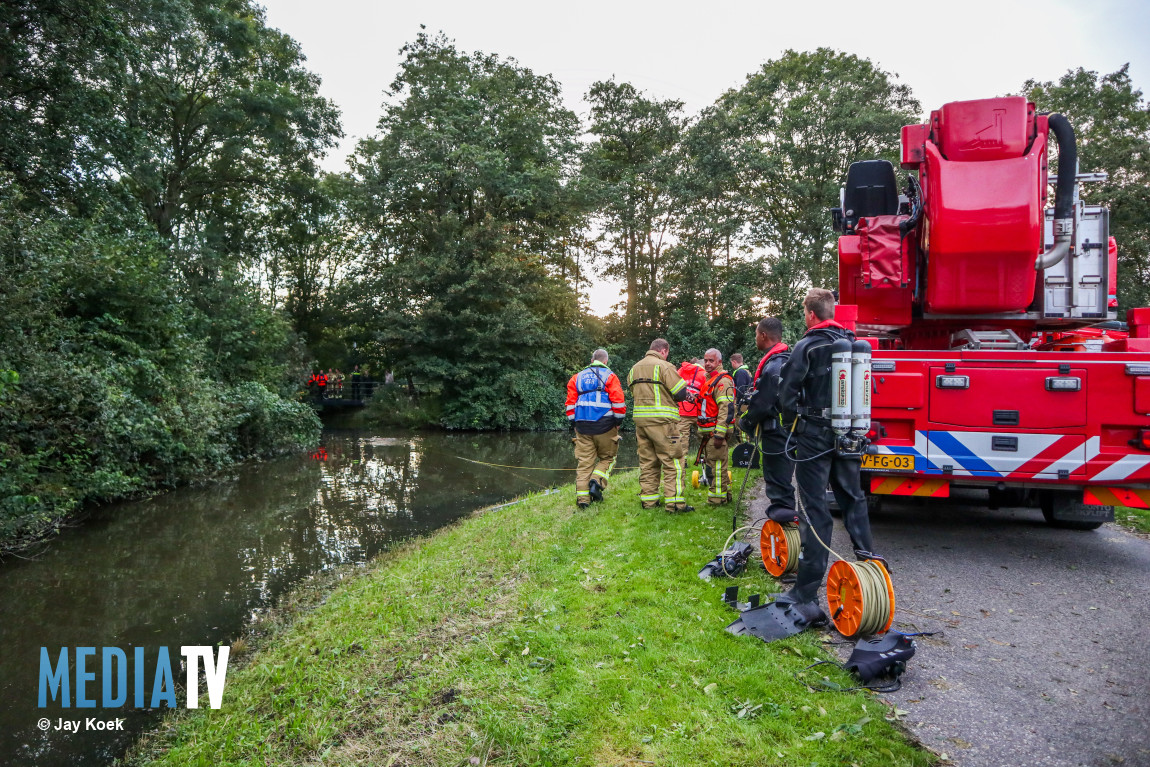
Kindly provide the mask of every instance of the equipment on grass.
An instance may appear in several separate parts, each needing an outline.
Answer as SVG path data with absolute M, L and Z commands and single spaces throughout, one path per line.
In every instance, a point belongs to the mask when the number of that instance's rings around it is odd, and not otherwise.
M 846 664 L 823 660 L 811 664 L 795 674 L 796 678 L 814 692 L 838 691 L 845 692 L 861 689 L 884 693 L 894 692 L 901 688 L 901 675 L 906 672 L 907 663 L 915 654 L 917 648 L 912 636 L 932 636 L 931 631 L 908 634 L 894 631 L 879 639 L 857 641 Z M 861 686 L 844 688 L 824 677 L 817 686 L 802 678 L 802 673 L 823 665 L 832 665 L 853 673 L 862 682 Z M 870 684 L 880 679 L 888 679 L 884 683 Z
M 763 522 L 760 537 L 760 549 L 763 565 L 769 574 L 777 578 L 797 571 L 801 546 L 799 527 L 792 522 L 777 522 L 769 518 Z
M 713 469 L 708 465 L 704 465 L 704 471 L 694 470 L 692 473 L 691 483 L 694 488 L 698 489 L 700 486 L 705 487 L 709 487 L 713 481 Z M 728 470 L 724 472 L 727 485 L 730 485 L 732 481 L 732 473 Z
M 830 566 L 826 580 L 827 599 L 832 621 L 839 632 L 847 637 L 885 633 L 894 621 L 895 599 L 892 581 L 882 563 L 872 560 L 851 563 L 841 559 Z
M 786 638 L 800 633 L 808 627 L 808 623 L 794 605 L 789 603 L 772 602 L 772 603 L 743 611 L 739 618 L 726 627 L 726 631 L 735 635 L 749 634 L 768 642 Z
M 753 552 L 753 547 L 749 544 L 741 541 L 733 544 L 721 552 L 701 569 L 698 574 L 701 579 L 707 580 L 713 577 L 736 577 L 744 571 L 748 559 Z
M 849 670 L 856 674 L 865 685 L 878 677 L 893 677 L 896 681 L 905 672 L 907 663 L 915 654 L 917 647 L 911 636 L 894 630 L 880 639 L 858 640 L 845 666 Z
M 760 594 L 752 595 L 745 604 L 738 601 L 738 585 L 726 588 L 722 598 L 725 604 L 740 612 L 740 617 L 725 628 L 727 632 L 737 635 L 749 634 L 768 642 L 796 635 L 809 627 L 824 625 L 827 617 L 815 606 L 813 612 L 808 605 L 798 605 L 789 600 L 787 594 L 778 594 L 773 602 L 760 606 Z
M 758 451 L 753 443 L 749 442 L 744 442 L 737 445 L 732 451 L 731 457 L 732 465 L 739 468 L 754 469 L 760 468 Z

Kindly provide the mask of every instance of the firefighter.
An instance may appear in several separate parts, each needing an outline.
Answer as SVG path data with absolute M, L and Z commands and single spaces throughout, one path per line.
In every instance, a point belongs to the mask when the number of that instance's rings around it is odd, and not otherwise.
M 709 505 L 720 505 L 731 500 L 726 474 L 729 468 L 729 452 L 727 437 L 734 418 L 734 383 L 731 375 L 723 369 L 721 352 L 713 348 L 704 354 L 704 367 L 707 377 L 703 388 L 699 420 L 700 438 L 704 441 Z
M 735 388 L 735 422 L 732 430 L 735 441 L 742 442 L 749 437 L 743 433 L 739 424 L 741 417 L 747 410 L 747 404 L 753 381 L 752 375 L 746 365 L 742 354 L 735 352 L 730 357 L 730 362 L 733 368 L 731 372 Z
M 872 540 L 866 500 L 860 485 L 861 458 L 838 455 L 829 417 L 832 389 L 830 344 L 838 338 L 854 339 L 854 334 L 833 320 L 835 300 L 833 293 L 827 289 L 811 288 L 803 302 L 807 332 L 796 345 L 783 368 L 779 399 L 785 428 L 795 427 L 790 443 L 795 467 L 795 479 L 807 518 L 801 526 L 802 551 L 794 588 L 786 597 L 786 601 L 793 602 L 808 626 L 826 622 L 826 615 L 818 605 L 818 591 L 827 566 L 828 550 L 811 536 L 811 526 L 821 540 L 829 545 L 833 525 L 826 499 L 828 480 L 859 559 L 882 559 L 871 554 Z
M 680 431 L 685 453 L 689 453 L 692 439 L 697 439 L 698 433 L 698 427 L 699 403 L 689 398 L 679 403 Z M 702 367 L 696 364 L 694 360 L 684 360 L 678 371 L 680 377 L 686 382 L 688 390 L 696 401 L 705 382 L 705 373 Z
M 576 460 L 576 504 L 579 509 L 586 509 L 591 501 L 601 501 L 618 452 L 619 426 L 626 413 L 626 405 L 621 384 L 617 376 L 607 367 L 608 354 L 603 348 L 593 351 L 591 365 L 570 378 L 567 388 L 566 413 L 575 430 L 573 441 Z
M 643 508 L 652 508 L 663 502 L 668 513 L 694 511 L 685 501 L 685 464 L 686 444 L 681 436 L 677 403 L 689 398 L 686 382 L 681 379 L 674 366 L 667 362 L 670 347 L 666 340 L 659 338 L 653 340 L 646 355 L 632 367 L 628 375 L 627 384 L 632 393 L 640 469 L 640 498 Z M 663 498 L 659 495 L 660 470 L 663 478 Z
M 755 372 L 746 413 L 740 421 L 740 428 L 749 435 L 758 430 L 765 490 L 769 502 L 768 515 L 776 521 L 797 522 L 792 477 L 795 468 L 785 453 L 787 433 L 782 424 L 779 406 L 779 382 L 783 367 L 790 356 L 789 348 L 782 340 L 782 323 L 776 317 L 765 317 L 758 323 L 755 336 L 756 348 L 765 353 Z
M 351 385 L 352 399 L 358 401 L 361 395 L 361 373 L 359 365 L 355 365 L 353 370 L 350 375 L 351 381 Z

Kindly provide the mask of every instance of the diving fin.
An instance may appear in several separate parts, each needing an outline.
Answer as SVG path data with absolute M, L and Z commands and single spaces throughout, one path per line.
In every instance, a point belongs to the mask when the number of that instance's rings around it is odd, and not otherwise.
M 808 622 L 793 604 L 773 602 L 769 604 L 742 612 L 739 618 L 725 629 L 729 632 L 736 635 L 752 634 L 766 642 L 770 642 L 796 635 L 808 627 Z

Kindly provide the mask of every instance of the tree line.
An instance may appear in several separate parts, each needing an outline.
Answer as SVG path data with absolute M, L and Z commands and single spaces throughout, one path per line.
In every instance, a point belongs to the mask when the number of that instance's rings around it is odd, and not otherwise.
M 923 109 L 908 86 L 867 59 L 828 49 L 784 52 L 696 114 L 686 115 L 682 101 L 654 99 L 625 81 L 596 81 L 585 96 L 586 121 L 563 106 L 558 83 L 505 57 L 460 51 L 449 38 L 423 33 L 405 47 L 399 72 L 389 90 L 376 136 L 358 144 L 347 173 L 338 175 L 346 249 L 338 278 L 309 293 L 319 301 L 296 320 L 339 350 L 353 342 L 377 363 L 439 391 L 435 421 L 451 427 L 533 427 L 556 422 L 563 378 L 586 363 L 590 349 L 601 344 L 626 364 L 641 356 L 651 338 L 665 335 L 677 354 L 701 355 L 708 347 L 754 354 L 748 326 L 766 313 L 781 316 L 794 336 L 801 328 L 799 301 L 808 286 L 837 286 L 837 242 L 828 217 L 851 161 L 878 158 L 898 162 L 900 126 L 922 120 Z M 1084 187 L 1083 197 L 1112 206 L 1111 230 L 1120 240 L 1120 300 L 1122 308 L 1146 303 L 1150 228 L 1147 151 L 1150 147 L 1150 112 L 1125 68 L 1107 76 L 1076 69 L 1055 82 L 1026 81 L 1019 90 L 1042 110 L 1065 112 L 1078 127 L 1082 168 L 1110 172 L 1106 185 Z M 625 288 L 616 312 L 603 319 L 589 314 L 585 295 L 596 273 L 617 279 Z
M 656 334 L 668 338 L 676 352 L 750 351 L 748 325 L 769 312 L 799 330 L 798 300 L 808 285 L 834 286 L 837 254 L 828 215 L 851 160 L 897 157 L 900 125 L 921 120 L 922 108 L 907 85 L 869 60 L 829 49 L 784 52 L 696 114 L 612 78 L 590 86 L 584 119 L 565 106 L 559 82 L 498 54 L 460 51 L 447 36 L 421 33 L 402 49 L 399 70 L 384 99 L 376 134 L 358 143 L 345 171 L 325 174 L 318 163 L 342 138 L 338 109 L 323 97 L 296 41 L 267 25 L 262 9 L 250 0 L 13 0 L 0 6 L 0 406 L 0 537 L 49 527 L 82 502 L 171 486 L 246 457 L 272 454 L 316 439 L 318 421 L 297 397 L 308 368 L 364 364 L 432 395 L 419 402 L 420 418 L 451 428 L 542 428 L 561 422 L 562 384 L 601 345 L 617 363 L 637 358 Z M 1045 110 L 1064 111 L 1077 126 L 1083 169 L 1109 171 L 1110 181 L 1084 189 L 1090 200 L 1109 202 L 1120 248 L 1122 307 L 1145 304 L 1150 283 L 1149 111 L 1125 68 L 1108 75 L 1074 69 L 1056 82 L 1026 81 L 1020 88 Z M 625 286 L 617 311 L 603 319 L 588 311 L 588 288 L 599 273 Z

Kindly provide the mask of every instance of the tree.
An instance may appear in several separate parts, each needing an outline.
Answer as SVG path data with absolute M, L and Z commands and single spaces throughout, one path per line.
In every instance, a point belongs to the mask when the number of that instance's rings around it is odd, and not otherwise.
M 1080 167 L 1084 171 L 1105 171 L 1109 176 L 1105 183 L 1081 185 L 1081 196 L 1087 203 L 1109 205 L 1111 233 L 1118 241 L 1119 267 L 1118 299 L 1121 311 L 1150 304 L 1150 110 L 1143 99 L 1142 91 L 1134 87 L 1126 65 L 1113 73 L 1104 76 L 1080 68 L 1068 71 L 1056 82 L 1027 80 L 1022 91 L 1040 110 L 1064 113 L 1075 129 Z
M 356 242 L 351 217 L 347 208 L 351 193 L 350 180 L 345 174 L 327 174 L 317 177 L 306 174 L 295 174 L 290 178 L 285 194 L 270 204 L 259 229 L 263 238 L 262 281 L 267 288 L 269 301 L 277 306 L 282 298 L 283 307 L 292 320 L 293 327 L 304 336 L 314 349 L 325 333 L 340 321 L 339 292 L 355 257 Z
M 671 190 L 677 159 L 675 152 L 683 128 L 681 100 L 654 101 L 646 97 L 630 84 L 611 81 L 594 82 L 586 97 L 591 104 L 591 133 L 595 138 L 584 152 L 581 172 L 595 206 L 594 222 L 602 231 L 602 254 L 608 263 L 605 274 L 623 279 L 626 286 L 625 333 L 634 338 L 663 326 L 661 299 L 664 250 L 671 245 L 670 230 L 673 201 Z
M 247 0 L 128 0 L 111 4 L 82 0 L 9 0 L 0 7 L 0 303 L 0 376 L 5 404 L 0 413 L 0 548 L 12 537 L 41 535 L 58 525 L 61 517 L 85 502 L 171 486 L 238 460 L 297 448 L 318 438 L 319 422 L 308 406 L 282 398 L 298 389 L 289 369 L 301 352 L 285 315 L 263 302 L 250 276 L 274 236 L 275 214 L 314 194 L 314 161 L 339 133 L 335 110 L 317 94 L 318 80 L 305 70 L 295 41 L 265 27 L 262 12 Z M 285 237 L 298 233 L 285 222 Z
M 359 143 L 353 166 L 360 193 L 358 212 L 371 252 L 360 268 L 356 319 L 374 355 L 410 379 L 440 391 L 444 424 L 453 427 L 532 427 L 555 421 L 565 369 L 577 365 L 579 313 L 566 262 L 568 241 L 576 220 L 569 185 L 579 123 L 575 115 L 562 106 L 557 82 L 493 55 L 460 53 L 446 37 L 422 35 L 401 50 L 406 56 L 379 124 L 380 136 Z
M 133 5 L 89 0 L 7 0 L 0 5 L 0 170 L 20 188 L 23 205 L 83 212 L 87 189 L 94 174 L 104 166 L 102 153 L 96 148 L 114 139 L 118 131 L 107 96 L 121 87 L 123 62 L 134 50 L 127 31 L 132 25 Z
M 769 61 L 741 87 L 723 94 L 715 108 L 740 136 L 741 146 L 735 150 L 747 220 L 746 244 L 766 251 L 770 269 L 763 296 L 769 311 L 776 313 L 796 312 L 801 291 L 805 286 L 834 286 L 837 282 L 837 258 L 828 209 L 834 205 L 851 161 L 879 158 L 897 160 L 901 125 L 917 121 L 920 105 L 909 89 L 868 60 L 824 48 L 811 52 L 787 51 L 780 59 Z
M 678 148 L 677 172 L 670 185 L 674 202 L 672 220 L 677 245 L 666 251 L 665 286 L 668 315 L 667 339 L 698 354 L 711 345 L 729 353 L 748 341 L 747 326 L 756 318 L 756 294 L 765 281 L 761 258 L 753 258 L 741 236 L 749 216 L 741 177 L 749 163 L 738 154 L 747 146 L 726 113 L 709 107 L 687 128 Z
M 132 31 L 137 53 L 127 60 L 123 96 L 114 97 L 121 135 L 101 148 L 158 233 L 178 247 L 190 250 L 189 238 L 229 241 L 228 219 L 238 219 L 248 206 L 261 203 L 260 193 L 294 171 L 313 172 L 315 160 L 341 136 L 336 107 L 318 94 L 319 79 L 302 67 L 303 57 L 295 40 L 265 25 L 263 10 L 246 0 L 162 0 L 155 11 L 137 22 Z

